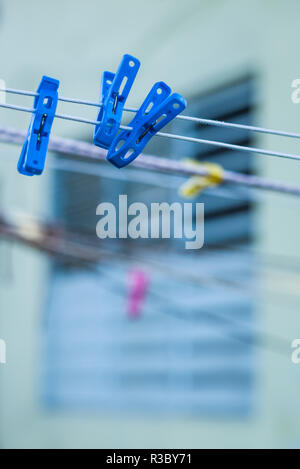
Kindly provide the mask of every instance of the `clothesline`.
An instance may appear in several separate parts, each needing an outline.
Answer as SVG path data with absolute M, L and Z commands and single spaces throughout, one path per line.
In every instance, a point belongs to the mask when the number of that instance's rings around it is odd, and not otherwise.
M 128 168 L 126 172 L 122 171 L 117 171 L 108 165 L 102 165 L 92 162 L 78 161 L 59 158 L 61 159 L 55 158 L 55 160 L 49 159 L 47 163 L 48 168 L 55 170 L 71 172 L 83 175 L 99 176 L 99 177 L 148 185 L 166 189 L 178 190 L 181 184 L 185 181 L 185 177 L 166 174 L 158 174 L 149 170 L 133 168 L 135 169 Z M 229 188 L 229 187 L 224 188 L 219 187 L 207 188 L 205 194 L 219 197 L 233 199 L 259 200 L 251 191 L 251 189 L 246 189 L 242 187 Z
M 169 266 L 150 256 L 141 255 L 141 251 L 138 250 L 133 253 L 121 252 L 106 245 L 95 243 L 94 237 L 86 234 L 74 233 L 65 230 L 62 225 L 46 222 L 21 212 L 4 212 L 0 214 L 0 234 L 4 235 L 9 238 L 22 241 L 35 247 L 39 247 L 43 250 L 49 251 L 65 258 L 70 258 L 78 262 L 93 263 L 97 263 L 104 259 L 114 260 L 118 263 L 130 260 L 137 264 L 140 263 L 161 272 L 167 273 L 168 277 L 182 281 L 186 281 L 192 284 L 212 288 L 224 288 L 248 295 L 252 295 L 255 287 L 253 283 L 246 285 L 243 281 L 222 277 L 216 277 L 210 273 L 195 271 L 191 269 L 183 268 L 176 268 L 176 265 Z M 300 276 L 294 275 L 296 279 Z M 266 290 L 269 291 L 273 293 L 273 290 Z
M 59 227 L 32 222 L 21 224 L 11 222 L 0 214 L 0 235 L 4 237 L 30 246 L 57 258 L 58 260 L 67 259 L 71 262 L 82 263 L 88 268 L 90 264 L 98 265 L 97 272 L 99 268 L 99 262 L 104 259 L 109 259 L 110 264 L 114 258 L 118 263 L 121 261 L 137 261 L 131 254 L 123 254 L 118 252 L 114 256 L 112 251 L 101 249 L 87 243 L 82 244 L 83 239 L 76 239 L 68 236 L 68 233 L 59 233 Z M 286 345 L 283 337 L 263 333 L 261 330 L 251 330 L 255 334 L 256 340 L 250 341 L 242 335 L 234 334 L 235 338 L 242 341 L 246 344 L 261 347 L 265 347 L 275 352 L 285 353 Z M 223 321 L 245 327 L 248 331 L 249 324 L 233 319 L 221 313 L 208 311 L 204 313 L 200 308 L 196 315 L 176 313 L 178 308 L 172 308 L 163 309 L 162 310 L 160 305 L 160 311 L 178 319 L 195 321 L 204 314 L 218 318 Z M 201 286 L 239 289 L 241 293 L 241 285 L 218 279 L 214 279 L 205 275 L 198 277 L 191 274 L 187 276 L 180 271 L 180 276 L 181 280 L 190 281 Z M 154 262 L 149 263 L 149 260 L 143 259 L 142 263 L 162 272 L 161 265 Z M 173 268 L 165 271 L 166 275 L 175 274 L 176 279 L 176 272 Z M 162 295 L 159 303 L 167 301 Z M 120 294 L 119 289 L 114 289 L 114 294 Z M 118 280 L 118 284 L 121 282 L 119 277 L 112 277 Z M 105 275 L 111 275 L 111 273 L 105 270 Z
M 192 167 L 188 163 L 156 156 L 143 154 L 132 163 L 133 166 L 166 173 L 179 174 L 185 176 L 209 176 L 209 171 L 205 166 L 200 164 Z M 300 186 L 295 184 L 282 182 L 266 178 L 224 170 L 223 177 L 223 182 L 234 184 L 293 195 L 300 196 Z M 106 151 L 89 143 L 64 138 L 52 137 L 49 144 L 49 150 L 66 155 L 83 157 L 95 161 L 104 161 L 106 157 Z M 10 128 L 0 127 L 0 141 L 10 143 L 19 144 L 23 144 L 26 133 Z
M 193 143 L 204 144 L 221 148 L 265 155 L 297 160 L 300 160 L 300 155 L 263 149 L 259 148 L 233 144 L 217 141 L 163 132 L 157 132 L 156 136 Z M 194 121 L 202 124 L 226 127 L 230 127 L 240 129 L 245 129 L 252 131 L 293 138 L 300 138 L 300 134 L 291 132 L 280 131 L 276 130 L 253 126 L 249 126 L 241 124 L 229 123 L 196 117 L 178 115 L 177 118 Z M 56 114 L 55 118 L 60 119 L 83 123 L 95 126 L 99 124 L 99 121 L 63 114 Z M 0 107 L 27 113 L 34 113 L 35 109 L 26 107 L 3 103 L 0 103 Z M 101 103 L 97 103 L 71 98 L 59 97 L 60 101 L 94 106 L 101 107 Z M 5 89 L 0 87 L 0 91 L 5 91 L 9 93 L 35 97 L 39 95 L 33 92 L 29 92 L 22 90 L 17 90 L 9 88 Z M 125 108 L 126 112 L 135 112 L 138 110 L 134 108 Z M 119 127 L 124 130 L 131 130 L 131 127 L 122 125 Z
M 261 127 L 227 122 L 190 116 L 183 115 L 179 115 L 174 118 L 181 120 L 191 121 L 206 125 L 216 126 L 246 130 L 254 131 L 255 132 L 269 134 L 300 139 L 300 133 L 282 131 L 273 129 L 269 129 Z M 102 107 L 102 103 L 74 98 L 68 98 L 62 96 L 58 98 L 59 101 L 84 105 L 91 106 L 99 108 Z M 10 88 L 0 88 L 0 92 L 6 92 L 12 94 L 14 94 L 26 96 L 37 97 L 38 93 Z M 123 111 L 128 112 L 136 113 L 139 109 L 135 107 L 125 107 Z

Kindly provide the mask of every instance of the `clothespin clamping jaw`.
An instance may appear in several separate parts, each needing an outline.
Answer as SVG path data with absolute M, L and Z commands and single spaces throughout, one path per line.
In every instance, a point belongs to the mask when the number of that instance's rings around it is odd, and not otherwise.
M 180 95 L 176 93 L 171 94 L 171 89 L 165 82 L 156 82 L 140 108 L 134 118 L 129 125 L 132 130 L 125 130 L 119 133 L 113 141 L 107 155 L 107 160 L 119 168 L 126 166 L 134 160 L 142 151 L 150 139 L 162 128 L 166 125 L 186 108 L 186 100 Z
M 102 104 L 98 116 L 97 121 L 100 122 L 95 128 L 93 142 L 96 145 L 107 149 L 111 144 L 120 127 L 123 110 L 126 101 L 140 66 L 140 61 L 131 55 L 125 54 L 116 73 L 105 71 L 102 76 L 101 92 Z
M 37 91 L 38 96 L 35 97 L 34 102 L 34 111 L 28 131 L 21 153 L 18 164 L 18 172 L 27 176 L 41 175 L 44 169 L 46 156 L 49 142 L 50 134 L 56 111 L 58 100 L 58 93 L 59 81 L 55 79 L 45 76 L 43 76 Z

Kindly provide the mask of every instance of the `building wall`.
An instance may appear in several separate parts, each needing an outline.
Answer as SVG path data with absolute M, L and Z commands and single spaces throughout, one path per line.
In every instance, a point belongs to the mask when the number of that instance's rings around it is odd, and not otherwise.
M 10 87 L 35 89 L 42 74 L 61 78 L 61 94 L 90 99 L 97 99 L 101 70 L 116 67 L 122 53 L 129 52 L 141 59 L 142 67 L 135 89 L 135 105 L 155 81 L 160 78 L 188 97 L 249 72 L 257 74 L 259 101 L 257 123 L 264 126 L 298 131 L 300 107 L 290 103 L 291 81 L 300 75 L 297 57 L 299 2 L 269 1 L 219 0 L 209 1 L 189 0 L 185 2 L 163 1 L 141 2 L 136 0 L 117 2 L 117 6 L 94 0 L 80 1 L 56 0 L 42 5 L 37 1 L 2 0 L 0 31 L 1 53 L 1 75 Z M 10 252 L 6 273 L 0 287 L 0 335 L 7 340 L 8 364 L 0 368 L 0 444 L 5 447 L 225 447 L 293 446 L 299 441 L 298 406 L 296 397 L 298 381 L 297 367 L 290 362 L 290 341 L 297 336 L 300 325 L 298 314 L 297 276 L 260 269 L 261 300 L 257 320 L 265 332 L 284 336 L 283 355 L 258 349 L 259 378 L 256 414 L 249 420 L 241 421 L 197 419 L 151 418 L 120 419 L 106 415 L 90 417 L 52 414 L 43 410 L 39 401 L 41 309 L 46 296 L 48 264 L 44 256 L 22 247 L 5 244 L 5 250 Z M 261 201 L 257 210 L 257 250 L 298 259 L 299 254 L 298 243 L 300 225 L 297 219 L 297 200 L 261 194 Z M 37 215 L 48 215 L 50 176 L 28 179 L 19 177 L 14 169 L 20 149 L 1 144 L 1 168 L 0 183 L 2 208 L 9 210 L 15 207 Z M 298 183 L 300 167 L 296 162 L 258 156 L 257 167 L 259 174 Z M 53 134 L 78 138 L 90 136 L 93 130 L 83 125 L 56 121 Z M 297 141 L 264 137 L 257 140 L 264 147 L 297 153 Z M 1 111 L 0 124 L 25 129 L 30 117 L 10 111 Z M 65 112 L 93 117 L 93 112 L 74 105 L 62 107 Z M 285 291 L 278 297 L 277 287 Z M 53 27 L 53 37 L 47 36 Z

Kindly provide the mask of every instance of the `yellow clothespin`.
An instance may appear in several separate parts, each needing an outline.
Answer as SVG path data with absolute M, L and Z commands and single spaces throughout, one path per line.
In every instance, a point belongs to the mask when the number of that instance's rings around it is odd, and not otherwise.
M 208 174 L 204 176 L 197 175 L 192 177 L 185 182 L 179 189 L 179 193 L 182 197 L 187 198 L 193 198 L 199 195 L 208 188 L 217 186 L 223 182 L 223 167 L 215 163 L 203 162 L 199 162 L 195 160 L 191 159 L 183 160 L 192 166 L 200 166 L 204 167 L 208 172 Z

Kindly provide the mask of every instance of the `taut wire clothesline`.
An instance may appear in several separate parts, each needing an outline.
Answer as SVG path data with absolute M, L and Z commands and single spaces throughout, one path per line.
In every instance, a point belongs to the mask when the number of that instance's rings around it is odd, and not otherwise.
M 174 118 L 181 120 L 191 121 L 206 125 L 218 126 L 223 127 L 254 131 L 255 132 L 269 134 L 294 138 L 300 138 L 300 133 L 282 131 L 273 129 L 269 129 L 261 127 L 227 122 L 190 116 L 183 115 L 179 115 Z M 59 101 L 78 104 L 96 107 L 99 108 L 103 105 L 97 102 L 85 100 L 74 98 L 68 98 L 62 96 L 58 98 Z M 6 92 L 12 94 L 35 97 L 39 95 L 38 93 L 10 88 L 0 88 L 0 92 Z M 123 111 L 128 112 L 136 113 L 139 110 L 135 107 L 125 107 Z
M 221 148 L 240 151 L 249 152 L 260 154 L 267 156 L 272 156 L 297 160 L 300 160 L 300 155 L 263 149 L 259 148 L 233 144 L 206 139 L 202 139 L 188 136 L 162 132 L 157 132 L 155 135 L 166 138 L 174 139 L 193 143 L 204 144 Z M 205 125 L 211 125 L 220 127 L 233 128 L 247 130 L 261 133 L 287 137 L 292 138 L 300 138 L 300 133 L 289 132 L 266 128 L 220 121 L 189 116 L 179 115 L 178 119 L 193 121 Z M 63 114 L 55 114 L 56 118 L 98 126 L 99 121 Z M 91 106 L 101 107 L 101 103 L 73 98 L 59 97 L 59 101 Z M 39 93 L 9 88 L 0 88 L 0 91 L 13 94 L 35 97 L 37 97 Z M 0 107 L 29 113 L 33 113 L 36 111 L 32 108 L 3 103 L 0 103 Z M 124 111 L 131 112 L 137 112 L 137 108 L 125 108 Z M 121 125 L 120 128 L 124 130 L 131 130 L 131 127 Z

